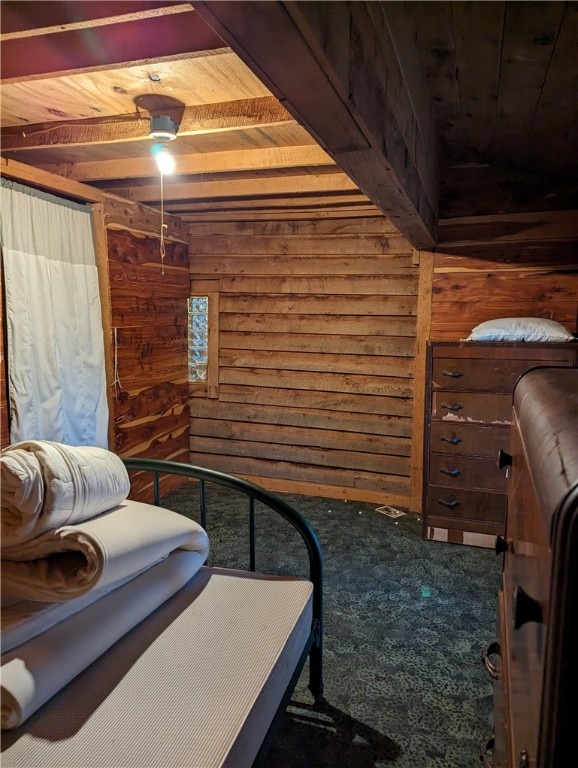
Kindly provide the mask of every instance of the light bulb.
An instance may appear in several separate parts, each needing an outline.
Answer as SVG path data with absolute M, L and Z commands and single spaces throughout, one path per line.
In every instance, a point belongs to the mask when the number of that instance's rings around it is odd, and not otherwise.
M 166 175 L 174 173 L 175 167 L 175 160 L 168 150 L 166 144 L 162 143 L 158 143 L 153 146 L 152 151 L 158 170 L 162 175 Z

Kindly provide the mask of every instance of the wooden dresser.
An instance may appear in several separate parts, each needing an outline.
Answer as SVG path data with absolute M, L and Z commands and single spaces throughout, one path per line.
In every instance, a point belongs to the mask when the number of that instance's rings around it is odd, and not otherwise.
M 503 587 L 499 597 L 499 637 L 492 650 L 501 652 L 501 664 L 487 664 L 495 679 L 495 694 L 493 768 L 574 768 L 578 763 L 576 740 L 576 697 L 578 686 L 578 370 L 545 368 L 527 373 L 515 387 L 510 455 L 511 465 L 508 483 L 508 509 L 505 537 L 497 543 L 504 552 Z
M 494 546 L 496 534 L 503 534 L 506 509 L 506 478 L 498 467 L 498 451 L 507 449 L 509 441 L 513 387 L 518 378 L 527 371 L 538 366 L 576 366 L 578 362 L 578 343 L 430 342 L 428 346 L 424 463 L 423 538 L 484 546 Z

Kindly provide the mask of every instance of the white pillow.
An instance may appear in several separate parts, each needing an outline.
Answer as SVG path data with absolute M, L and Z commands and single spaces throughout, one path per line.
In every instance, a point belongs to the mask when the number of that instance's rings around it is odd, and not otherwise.
M 538 342 L 555 342 L 574 341 L 574 336 L 559 323 L 552 320 L 530 317 L 500 318 L 484 322 L 476 326 L 465 341 L 515 341 Z

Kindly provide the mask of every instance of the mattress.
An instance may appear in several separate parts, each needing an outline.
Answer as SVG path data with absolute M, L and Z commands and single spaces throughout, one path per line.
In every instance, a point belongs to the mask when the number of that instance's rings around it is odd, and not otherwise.
M 309 637 L 312 618 L 312 584 L 304 580 L 203 567 L 183 588 L 58 693 L 19 728 L 2 734 L 2 768 L 244 768 L 252 765 Z

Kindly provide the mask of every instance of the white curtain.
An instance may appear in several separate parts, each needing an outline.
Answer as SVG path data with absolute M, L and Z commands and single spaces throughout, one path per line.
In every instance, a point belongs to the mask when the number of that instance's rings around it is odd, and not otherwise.
M 10 443 L 31 439 L 48 439 L 71 445 L 89 445 L 107 447 L 108 409 L 106 395 L 103 334 L 97 271 L 90 211 L 87 207 L 1 179 L 0 229 L 4 264 L 7 337 L 8 385 L 11 426 Z

